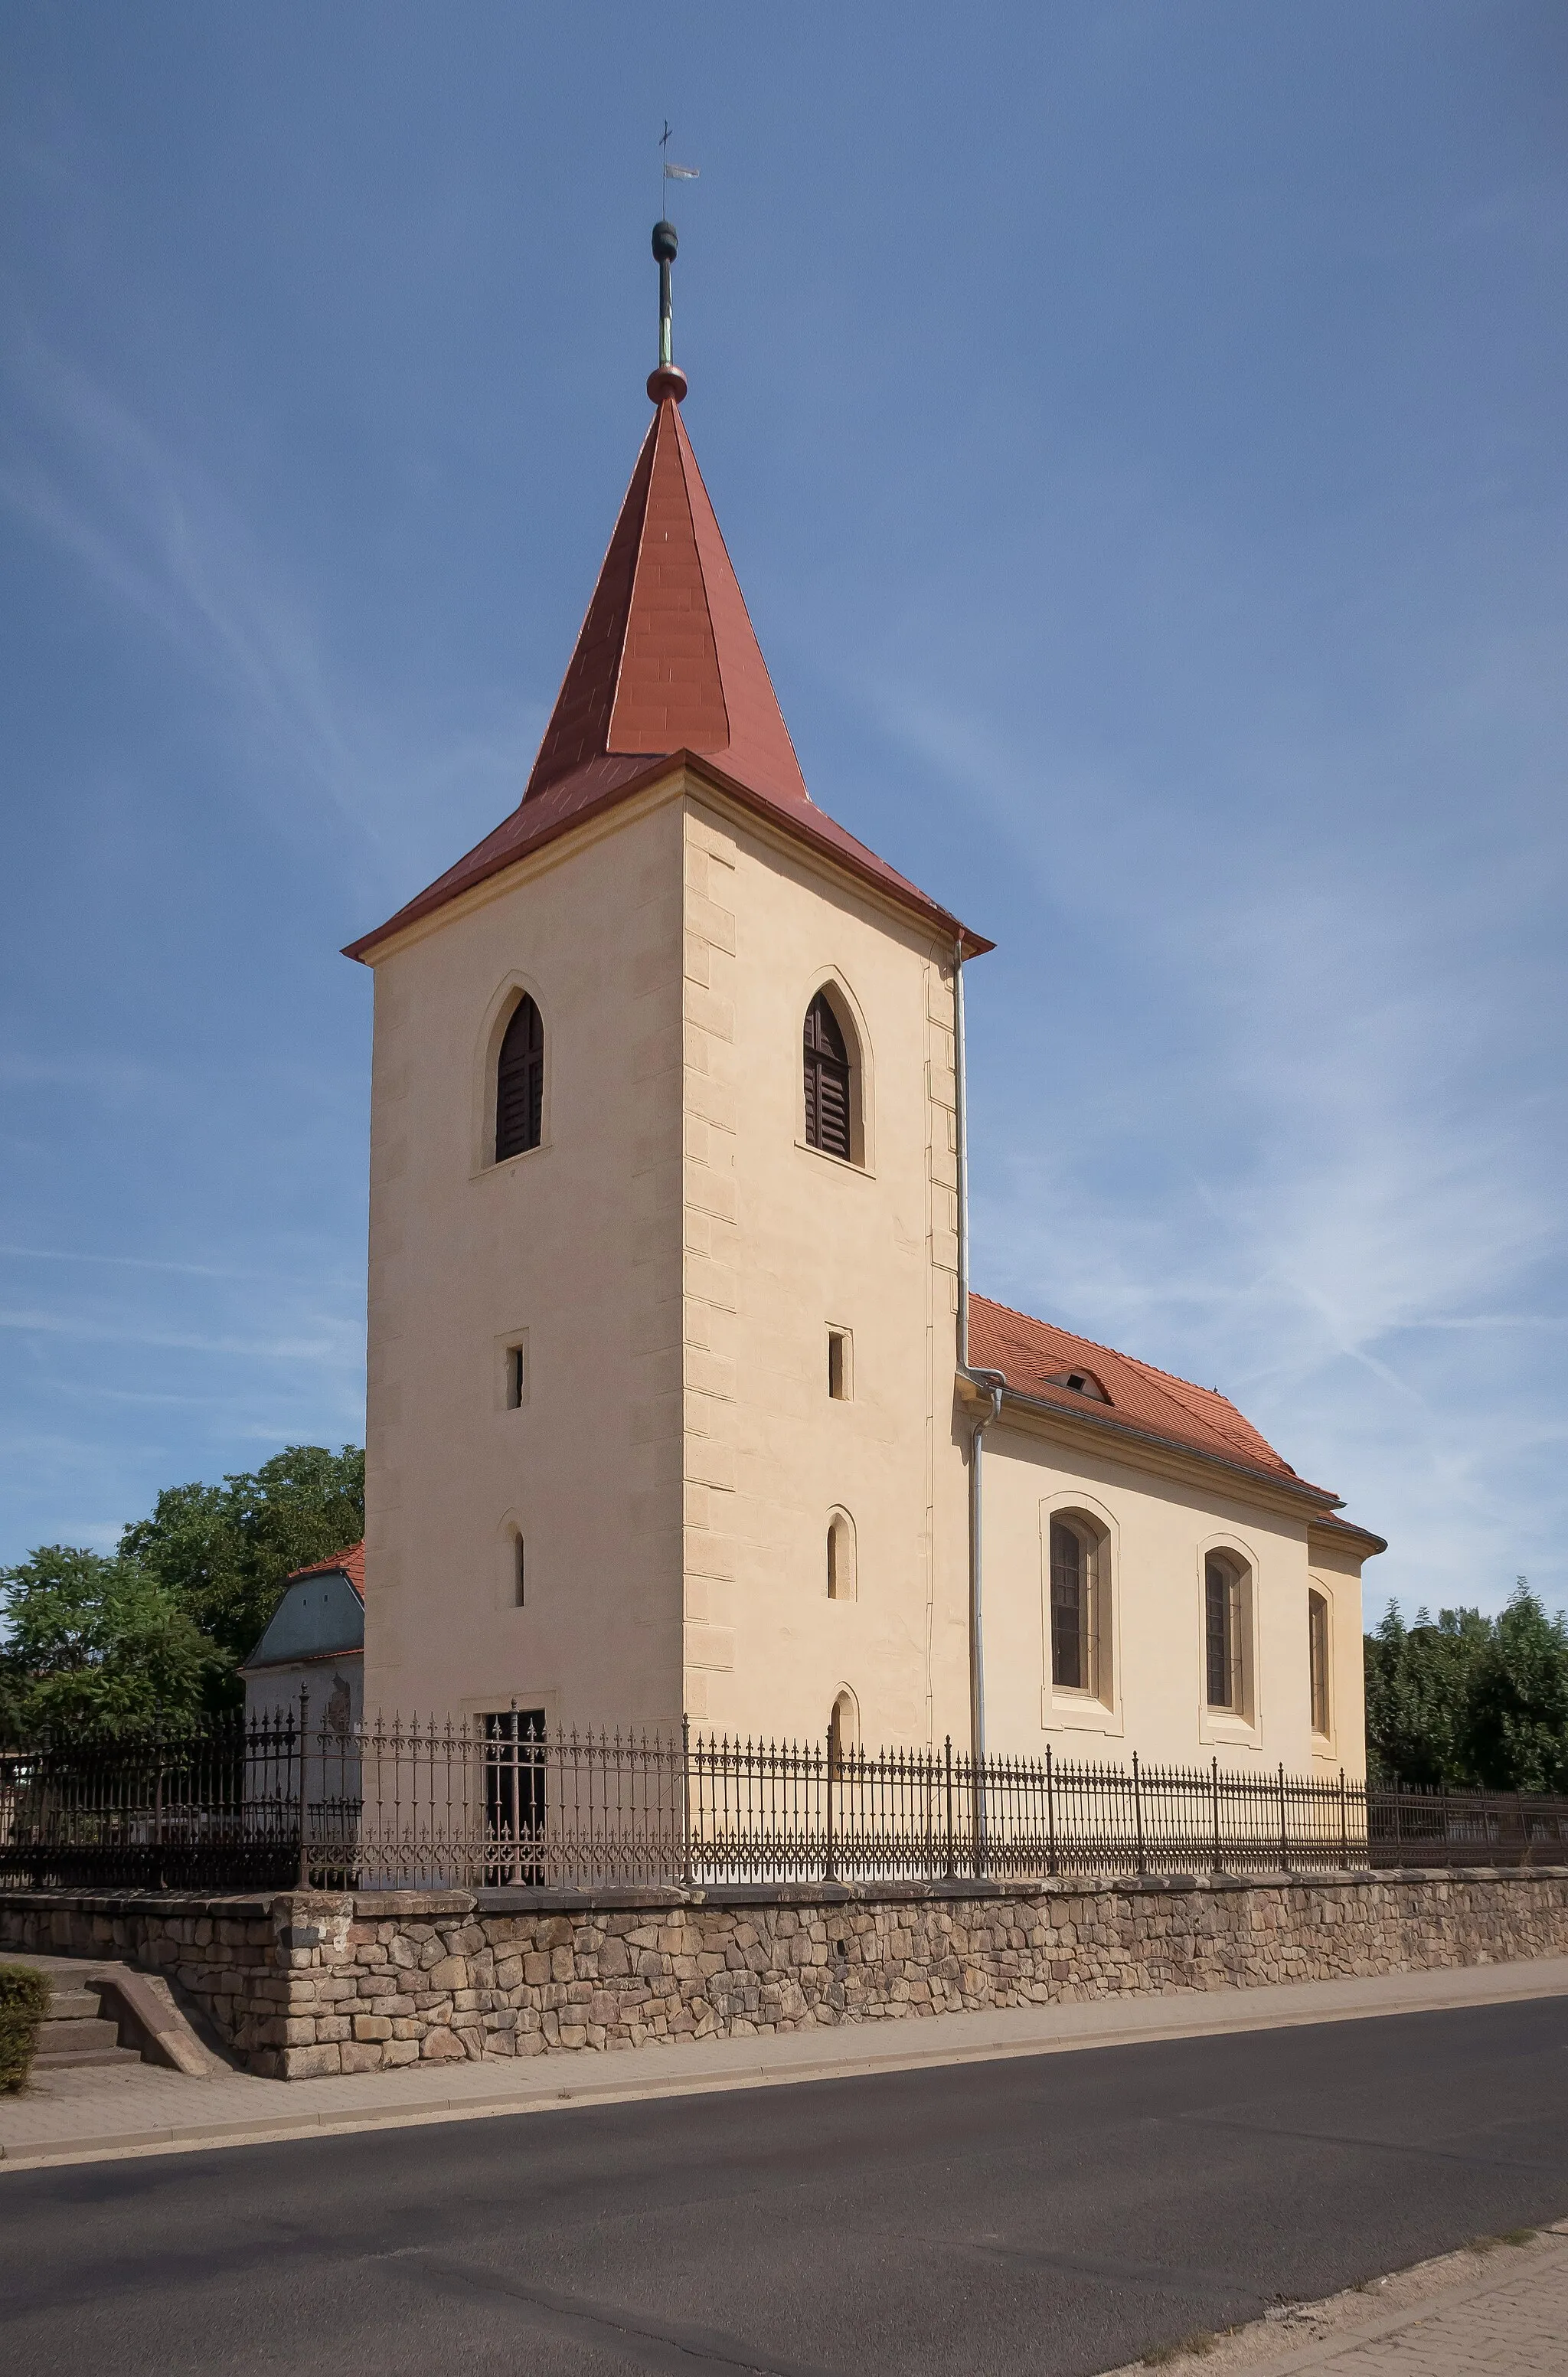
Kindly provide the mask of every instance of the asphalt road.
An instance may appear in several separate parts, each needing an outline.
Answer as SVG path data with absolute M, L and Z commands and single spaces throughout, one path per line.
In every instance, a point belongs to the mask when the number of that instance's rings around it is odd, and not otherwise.
M 639 2370 L 712 2377 L 735 2370 L 849 2376 L 1087 2377 L 1171 2338 L 1255 2316 L 1276 2299 L 1316 2296 L 1468 2240 L 1568 2215 L 1568 1998 L 1126 2048 L 0 2176 L 0 2364 L 10 2377 L 275 2371 L 385 2377 L 620 2377 Z

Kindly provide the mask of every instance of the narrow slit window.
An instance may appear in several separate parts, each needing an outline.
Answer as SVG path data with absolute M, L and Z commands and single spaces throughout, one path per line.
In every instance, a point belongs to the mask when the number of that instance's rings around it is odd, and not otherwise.
M 505 1356 L 505 1402 L 508 1409 L 519 1409 L 527 1398 L 526 1346 L 520 1343 L 508 1348 Z
M 827 1597 L 838 1601 L 853 1600 L 856 1596 L 856 1550 L 853 1525 L 846 1512 L 838 1510 L 830 1516 L 826 1539 L 826 1578 Z
M 837 1696 L 830 1714 L 827 1747 L 827 1765 L 829 1776 L 836 1781 L 846 1778 L 852 1771 L 858 1746 L 858 1724 L 855 1704 L 849 1691 L 842 1691 Z
M 514 1538 L 513 1582 L 515 1607 L 526 1607 L 527 1567 L 525 1540 L 520 1534 Z
M 541 1139 L 544 1040 L 542 1021 L 533 998 L 525 994 L 508 1022 L 497 1059 L 495 1113 L 495 1161 L 499 1163 L 539 1146 Z
M 848 1332 L 831 1329 L 828 1333 L 828 1392 L 831 1399 L 845 1400 L 849 1399 L 849 1354 Z

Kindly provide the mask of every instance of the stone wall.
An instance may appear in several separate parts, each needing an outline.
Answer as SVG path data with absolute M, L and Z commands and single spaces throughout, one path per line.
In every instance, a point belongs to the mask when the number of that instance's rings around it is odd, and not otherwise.
M 116 1957 L 165 1974 L 206 2012 L 252 2070 L 285 2078 L 557 2050 L 599 2050 L 1025 2003 L 1218 1989 L 1502 1962 L 1568 1953 L 1568 1868 L 1362 1874 L 1312 1879 L 1156 1878 L 1020 1885 L 626 1893 L 569 1900 L 541 1893 L 290 1894 L 241 1900 L 0 1893 L 0 1944 Z
M 232 2048 L 257 2037 L 261 2026 L 286 2014 L 291 1983 L 279 1941 L 286 1904 L 268 1894 L 186 1896 L 166 1893 L 28 1892 L 0 1888 L 0 1956 L 7 1948 L 116 1961 L 165 1977 L 191 2007 L 209 2017 L 220 2037 Z

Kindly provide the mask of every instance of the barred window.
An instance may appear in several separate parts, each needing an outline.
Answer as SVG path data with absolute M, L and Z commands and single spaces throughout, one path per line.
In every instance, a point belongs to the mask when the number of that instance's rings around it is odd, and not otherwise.
M 508 1711 L 482 1714 L 477 1720 L 482 1745 L 486 1853 L 483 1875 L 486 1886 L 539 1885 L 544 1878 L 540 1855 L 545 1831 L 548 1749 L 544 1709 L 519 1710 L 514 1702 Z
M 495 1114 L 495 1161 L 499 1164 L 517 1154 L 539 1147 L 541 1136 L 544 1048 L 543 1025 L 535 1001 L 525 993 L 508 1022 L 497 1059 Z
M 844 1032 L 825 993 L 814 996 L 806 1012 L 803 1037 L 805 1110 L 806 1144 L 846 1162 L 851 1158 L 851 1066 Z

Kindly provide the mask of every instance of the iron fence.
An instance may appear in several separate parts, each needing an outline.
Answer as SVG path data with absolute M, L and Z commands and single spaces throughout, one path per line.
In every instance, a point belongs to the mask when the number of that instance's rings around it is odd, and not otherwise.
M 1381 1786 L 1373 1784 L 1368 1798 L 1369 1850 L 1374 1866 L 1507 1866 L 1568 1864 L 1568 1798 L 1555 1795 Z
M 99 1739 L 76 1732 L 0 1753 L 0 1881 L 39 1888 L 555 1888 L 1037 1879 L 1136 1873 L 1323 1871 L 1354 1866 L 1568 1863 L 1568 1799 L 1467 1793 L 1423 1794 L 1334 1778 L 1228 1767 L 1180 1768 L 992 1756 L 979 1767 L 949 1743 L 936 1749 L 839 1751 L 827 1742 L 743 1742 L 695 1732 L 585 1733 L 546 1727 L 539 1712 L 513 1710 L 464 1720 L 381 1718 L 354 1727 L 312 1722 L 304 1697 L 298 1711 Z

